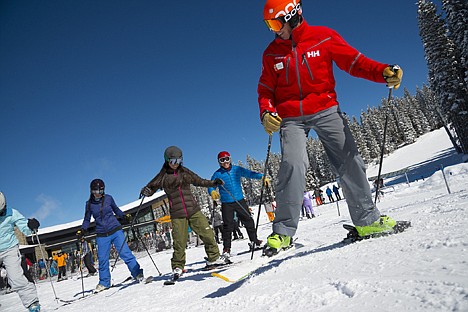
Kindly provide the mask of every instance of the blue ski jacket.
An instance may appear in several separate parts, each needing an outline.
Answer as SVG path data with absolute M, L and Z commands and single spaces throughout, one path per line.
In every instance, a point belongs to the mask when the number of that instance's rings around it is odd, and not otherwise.
M 263 176 L 263 174 L 255 172 L 239 166 L 231 165 L 232 166 L 228 169 L 221 167 L 212 175 L 211 180 L 218 178 L 222 179 L 224 181 L 224 185 L 218 187 L 220 198 L 222 203 L 232 203 L 236 201 L 242 200 L 244 197 L 241 184 L 241 177 L 253 179 L 261 179 Z M 217 188 L 211 187 L 208 190 L 209 195 L 210 193 Z M 232 194 L 230 194 L 224 189 L 226 189 Z
M 14 227 L 16 226 L 20 231 L 26 235 L 31 235 L 32 232 L 27 225 L 28 221 L 22 214 L 15 209 L 11 208 L 7 206 L 5 215 L 0 217 L 0 252 L 4 251 L 13 247 L 19 243 L 14 233 Z
M 121 225 L 115 216 L 123 217 L 124 213 L 119 209 L 114 200 L 112 196 L 105 194 L 99 201 L 95 200 L 94 197 L 86 202 L 84 219 L 82 225 L 83 230 L 87 230 L 90 224 L 91 215 L 94 219 L 96 224 L 96 234 L 112 234 L 116 230 L 121 228 Z

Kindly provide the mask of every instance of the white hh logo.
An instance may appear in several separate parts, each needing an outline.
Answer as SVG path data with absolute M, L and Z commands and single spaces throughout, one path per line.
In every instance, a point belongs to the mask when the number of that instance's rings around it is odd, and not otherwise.
M 308 58 L 312 57 L 316 57 L 320 56 L 320 51 L 319 50 L 315 51 L 307 52 L 307 56 Z

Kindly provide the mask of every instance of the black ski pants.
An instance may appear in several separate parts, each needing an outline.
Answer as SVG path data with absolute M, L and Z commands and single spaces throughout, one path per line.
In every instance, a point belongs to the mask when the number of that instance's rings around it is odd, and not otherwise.
M 238 218 L 244 225 L 247 231 L 250 241 L 256 242 L 258 240 L 256 231 L 254 221 L 250 214 L 247 204 L 244 199 L 235 202 L 229 203 L 222 203 L 221 210 L 222 210 L 223 226 L 223 243 L 224 249 L 231 249 L 232 234 L 234 227 L 234 210 L 236 213 Z
M 91 253 L 87 253 L 84 257 L 84 263 L 87 269 L 90 274 L 95 274 L 96 272 L 96 270 L 93 264 L 92 265 L 91 257 Z

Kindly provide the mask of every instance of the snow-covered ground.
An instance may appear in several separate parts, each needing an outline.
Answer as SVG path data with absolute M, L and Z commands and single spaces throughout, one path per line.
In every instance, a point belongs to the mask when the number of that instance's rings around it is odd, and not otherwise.
M 41 281 L 38 285 L 39 296 L 44 311 L 161 311 L 295 311 L 468 311 L 468 212 L 468 164 L 459 162 L 444 132 L 439 130 L 422 137 L 417 143 L 406 147 L 385 158 L 384 163 L 392 171 L 407 167 L 416 168 L 421 176 L 432 171 L 423 179 L 406 184 L 405 179 L 393 184 L 391 189 L 378 204 L 380 211 L 398 220 L 410 220 L 413 226 L 401 234 L 367 240 L 349 245 L 340 243 L 347 233 L 341 225 L 350 221 L 344 200 L 339 202 L 340 217 L 336 203 L 323 205 L 317 208 L 318 218 L 300 221 L 296 242 L 299 247 L 283 255 L 286 260 L 276 260 L 258 269 L 248 278 L 238 284 L 231 284 L 204 272 L 192 272 L 174 286 L 163 286 L 163 281 L 169 277 L 171 250 L 151 254 L 163 276 L 159 277 L 155 267 L 145 252 L 137 255 L 146 275 L 155 275 L 154 283 L 116 287 L 66 306 L 57 301 L 49 281 Z M 53 284 L 57 297 L 66 300 L 80 297 L 82 288 L 81 280 L 69 280 Z M 240 272 L 246 272 L 251 254 L 247 253 L 247 240 L 233 242 L 233 261 L 243 262 L 234 267 Z M 191 270 L 204 267 L 204 249 L 199 247 L 187 249 L 187 269 Z M 23 311 L 17 293 L 0 296 L 1 311 L 10 312 Z M 265 239 L 271 231 L 271 226 L 262 210 L 259 231 L 260 238 Z M 124 264 L 119 263 L 113 273 L 113 278 L 116 283 L 126 278 L 129 274 Z M 98 276 L 83 279 L 86 292 L 92 290 L 98 282 Z M 451 194 L 447 190 L 440 168 L 443 162 Z M 253 264 L 263 260 L 257 251 Z M 446 159 L 451 159 L 452 165 L 447 164 Z M 251 207 L 257 212 L 258 207 Z

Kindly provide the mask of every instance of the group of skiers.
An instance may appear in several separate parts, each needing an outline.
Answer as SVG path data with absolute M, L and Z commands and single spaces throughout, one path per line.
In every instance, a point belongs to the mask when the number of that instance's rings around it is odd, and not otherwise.
M 403 72 L 399 66 L 376 62 L 349 45 L 336 31 L 326 27 L 309 25 L 304 18 L 300 0 L 266 0 L 263 14 L 265 24 L 276 36 L 263 53 L 262 70 L 258 85 L 258 98 L 261 122 L 268 136 L 280 130 L 282 158 L 275 187 L 276 205 L 271 235 L 267 237 L 267 248 L 278 250 L 289 247 L 296 232 L 304 200 L 306 170 L 309 165 L 306 142 L 309 131 L 314 130 L 321 141 L 335 175 L 339 177 L 352 220 L 360 236 L 392 230 L 396 223 L 389 216 L 381 216 L 373 201 L 365 172 L 365 167 L 346 120 L 343 116 L 338 105 L 333 72 L 333 63 L 351 75 L 380 83 L 386 83 L 387 87 L 397 89 L 401 83 Z M 219 166 L 210 180 L 202 179 L 183 165 L 182 151 L 179 147 L 171 146 L 164 151 L 164 162 L 160 171 L 140 192 L 143 196 L 151 196 L 159 189 L 163 189 L 169 198 L 174 250 L 171 264 L 175 279 L 183 273 L 186 260 L 185 250 L 189 225 L 203 242 L 207 257 L 207 266 L 229 262 L 235 213 L 246 228 L 252 247 L 260 246 L 263 242 L 258 238 L 254 223 L 243 195 L 240 182 L 241 178 L 261 179 L 267 187 L 271 182 L 263 175 L 232 164 L 230 154 L 225 151 L 219 153 L 217 159 Z M 99 268 L 99 282 L 95 291 L 100 291 L 110 287 L 109 257 L 111 245 L 115 247 L 134 278 L 139 280 L 143 279 L 143 270 L 126 244 L 121 223 L 129 223 L 110 195 L 104 193 L 104 181 L 95 178 L 90 185 L 90 197 L 86 204 L 81 233 L 86 234 L 92 216 L 96 222 Z M 29 236 L 40 225 L 34 218 L 28 221 L 15 210 L 6 209 L 7 223 L 4 214 L 0 219 L 0 262 L 5 263 L 14 289 L 19 293 L 24 305 L 32 312 L 40 309 L 34 284 L 28 282 L 20 270 L 17 241 L 13 237 L 13 224 Z M 221 255 L 213 232 L 190 190 L 190 185 L 206 187 L 213 200 L 221 200 L 223 249 Z M 6 207 L 4 203 L 0 208 L 3 214 Z
M 206 267 L 212 267 L 230 262 L 230 256 L 232 236 L 237 223 L 234 219 L 235 214 L 247 230 L 249 238 L 253 245 L 260 246 L 263 242 L 258 239 L 253 219 L 250 213 L 249 208 L 245 201 L 241 186 L 241 177 L 263 179 L 264 183 L 269 183 L 268 179 L 263 177 L 263 175 L 238 166 L 232 165 L 230 154 L 225 151 L 219 153 L 217 159 L 220 167 L 213 175 L 211 180 L 203 179 L 183 165 L 183 154 L 181 149 L 175 146 L 169 146 L 164 153 L 164 162 L 160 172 L 139 192 L 144 196 L 151 196 L 159 189 L 163 189 L 168 197 L 170 204 L 170 211 L 172 226 L 173 246 L 174 250 L 171 262 L 174 279 L 176 279 L 183 273 L 185 265 L 185 253 L 188 227 L 203 241 L 207 259 Z M 221 199 L 221 208 L 222 216 L 213 215 L 213 226 L 217 232 L 216 237 L 209 225 L 209 220 L 202 214 L 200 206 L 195 200 L 190 188 L 190 185 L 206 187 L 214 202 Z M 222 255 L 217 245 L 220 241 L 219 233 L 222 232 L 223 247 Z

